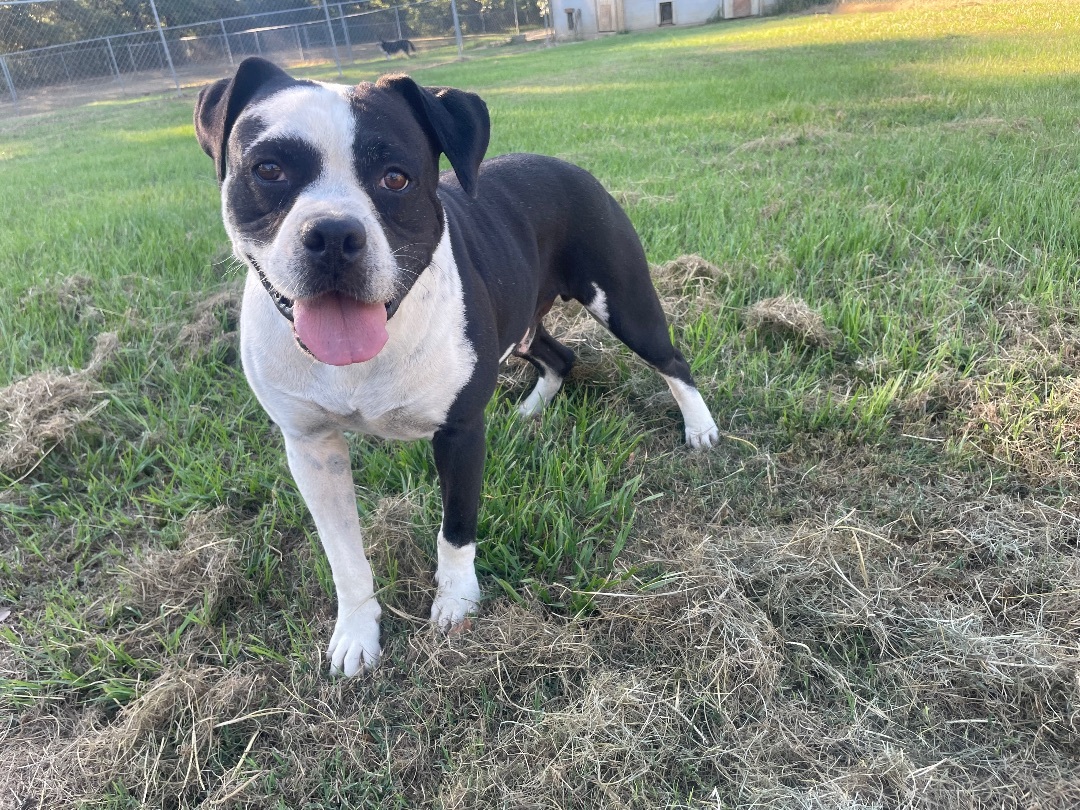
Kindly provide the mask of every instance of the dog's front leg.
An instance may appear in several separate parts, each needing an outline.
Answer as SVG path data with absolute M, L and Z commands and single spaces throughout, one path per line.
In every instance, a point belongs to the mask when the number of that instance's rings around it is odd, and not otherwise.
M 352 676 L 375 665 L 380 655 L 379 624 L 381 609 L 375 596 L 372 572 L 364 550 L 357 509 L 347 442 L 340 431 L 332 431 L 314 435 L 284 435 L 288 462 L 298 488 L 310 511 L 332 570 L 338 604 L 337 620 L 327 652 L 331 673 Z
M 434 457 L 438 473 L 443 504 L 443 517 L 437 542 L 438 566 L 436 574 L 437 592 L 432 608 L 431 620 L 439 629 L 448 630 L 460 623 L 477 608 L 481 595 L 475 569 L 477 519 L 485 453 L 485 429 L 481 415 L 467 423 L 441 428 L 433 437 Z

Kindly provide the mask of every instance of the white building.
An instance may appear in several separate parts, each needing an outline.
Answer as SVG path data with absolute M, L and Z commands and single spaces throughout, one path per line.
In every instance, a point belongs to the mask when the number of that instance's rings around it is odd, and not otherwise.
M 769 12 L 779 0 L 550 0 L 556 40 L 590 39 L 606 33 L 648 30 L 667 25 L 697 25 L 712 20 L 757 16 Z

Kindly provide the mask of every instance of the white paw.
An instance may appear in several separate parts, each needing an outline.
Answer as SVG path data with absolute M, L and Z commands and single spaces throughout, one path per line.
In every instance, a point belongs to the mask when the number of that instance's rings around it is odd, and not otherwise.
M 685 433 L 686 441 L 687 445 L 692 449 L 705 449 L 718 445 L 720 436 L 718 428 L 714 422 L 709 425 L 702 427 L 693 427 L 687 426 Z
M 475 613 L 480 601 L 481 593 L 475 571 L 475 542 L 459 548 L 448 543 L 439 531 L 438 548 L 439 565 L 436 574 L 438 590 L 431 610 L 431 622 L 437 629 L 448 631 L 462 622 L 468 615 Z
M 440 587 L 432 606 L 431 621 L 436 628 L 443 631 L 448 631 L 463 622 L 467 616 L 475 613 L 478 607 L 481 596 L 481 592 L 474 578 L 472 587 L 460 587 L 450 590 Z
M 533 390 L 524 401 L 519 405 L 518 410 L 519 415 L 526 418 L 534 417 L 540 414 L 561 388 L 563 379 L 549 370 L 543 376 L 539 377 Z
M 526 418 L 530 418 L 539 415 L 547 404 L 541 395 L 535 390 L 518 406 L 518 412 L 521 417 Z
M 347 612 L 339 610 L 339 614 L 326 655 L 332 675 L 343 675 L 350 677 L 372 668 L 377 664 L 381 651 L 379 640 L 380 629 L 378 621 L 381 611 L 373 597 L 369 602 Z M 367 606 L 373 604 L 374 610 Z

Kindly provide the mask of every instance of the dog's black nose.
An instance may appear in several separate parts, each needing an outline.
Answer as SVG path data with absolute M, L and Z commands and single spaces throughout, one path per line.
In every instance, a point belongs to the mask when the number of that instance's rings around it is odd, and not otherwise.
M 308 221 L 301 227 L 301 241 L 309 257 L 324 265 L 337 266 L 350 263 L 359 257 L 366 245 L 367 237 L 365 226 L 356 217 L 326 217 Z

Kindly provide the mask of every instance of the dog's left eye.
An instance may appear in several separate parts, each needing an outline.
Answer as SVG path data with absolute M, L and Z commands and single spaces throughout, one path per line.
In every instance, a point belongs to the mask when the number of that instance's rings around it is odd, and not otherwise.
M 408 186 L 409 180 L 403 173 L 395 171 L 390 171 L 385 174 L 380 182 L 380 186 L 392 191 L 402 191 Z
M 254 172 L 259 179 L 268 182 L 279 182 L 285 180 L 285 174 L 281 167 L 277 164 L 272 162 L 262 162 L 255 167 Z

